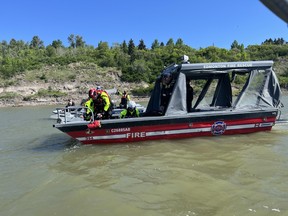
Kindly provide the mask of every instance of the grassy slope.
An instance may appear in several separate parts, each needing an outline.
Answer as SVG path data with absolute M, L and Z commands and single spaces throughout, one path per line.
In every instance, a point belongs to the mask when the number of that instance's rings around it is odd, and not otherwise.
M 80 102 L 82 98 L 86 98 L 88 90 L 93 87 L 102 86 L 106 89 L 111 89 L 115 88 L 121 91 L 125 90 L 130 91 L 135 88 L 144 87 L 148 85 L 145 83 L 124 83 L 120 81 L 121 71 L 114 68 L 101 68 L 94 64 L 86 64 L 79 62 L 81 63 L 75 63 L 64 67 L 62 66 L 49 66 L 44 67 L 39 70 L 27 71 L 21 75 L 20 75 L 9 80 L 0 80 L 0 106 L 9 106 L 47 104 L 54 104 L 65 103 L 70 98 Z

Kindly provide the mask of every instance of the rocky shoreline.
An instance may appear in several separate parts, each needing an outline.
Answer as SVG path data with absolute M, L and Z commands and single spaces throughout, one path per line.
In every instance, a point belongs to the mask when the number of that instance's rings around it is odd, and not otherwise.
M 12 99 L 0 100 L 0 108 L 9 107 L 19 107 L 38 106 L 44 106 L 53 105 L 61 107 L 61 106 L 65 106 L 67 103 L 69 98 L 73 99 L 76 105 L 80 105 L 82 99 L 88 98 L 86 94 L 78 94 L 70 97 L 69 96 L 61 97 L 53 98 L 55 97 L 50 97 L 38 98 L 34 100 L 29 101 L 25 101 L 21 99 L 17 98 Z M 148 102 L 149 98 L 150 97 L 141 97 L 130 95 L 131 99 L 137 103 L 142 102 Z M 114 103 L 119 104 L 120 102 L 120 97 L 116 95 L 112 95 L 111 97 Z
M 20 101 L 16 99 L 12 99 L 10 100 L 1 100 L 0 103 L 0 108 L 9 107 L 19 107 L 36 106 L 53 105 L 61 105 L 61 106 L 65 104 L 65 100 L 51 99 L 46 99 L 30 101 Z
M 0 108 L 9 107 L 17 107 L 36 106 L 44 106 L 53 105 L 61 107 L 66 105 L 70 97 L 60 97 L 58 98 L 40 98 L 36 100 L 30 101 L 25 101 L 16 99 L 4 100 L 0 100 Z M 137 103 L 140 102 L 145 102 L 149 100 L 149 98 L 147 97 L 137 97 L 132 95 L 131 98 L 131 99 Z M 84 95 L 80 97 L 71 97 L 74 101 L 76 105 L 80 105 L 82 99 L 86 98 L 88 96 Z M 120 99 L 116 99 L 118 98 L 112 100 L 117 104 L 121 103 L 120 102 Z
M 66 105 L 68 100 L 70 98 L 74 101 L 76 105 L 80 105 L 81 101 L 87 97 L 88 90 L 92 87 L 96 87 L 97 84 L 90 83 L 86 83 L 74 81 L 75 82 L 67 82 L 63 83 L 55 82 L 46 83 L 42 82 L 32 82 L 30 83 L 24 82 L 17 85 L 5 87 L 0 87 L 0 94 L 11 94 L 16 96 L 6 98 L 0 97 L 0 107 L 11 107 L 32 106 L 55 105 Z M 105 89 L 118 89 L 121 91 L 125 90 L 129 92 L 132 89 L 142 87 L 147 87 L 147 84 L 139 83 L 140 84 L 122 83 L 117 81 L 107 83 L 103 82 L 103 87 L 108 87 Z M 65 94 L 65 96 L 50 97 L 48 96 L 38 96 L 37 92 L 42 89 L 48 89 L 50 88 Z M 133 99 L 135 102 L 146 101 L 149 99 L 146 97 L 140 97 L 134 96 L 130 94 L 132 101 Z M 120 103 L 120 96 L 114 94 L 110 95 L 112 100 L 116 101 L 116 104 Z M 35 96 L 37 97 L 30 97 Z

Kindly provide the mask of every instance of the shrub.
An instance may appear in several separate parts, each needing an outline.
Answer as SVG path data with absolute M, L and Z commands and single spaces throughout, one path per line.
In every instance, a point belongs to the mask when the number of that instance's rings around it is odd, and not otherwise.
M 0 99 L 12 99 L 17 97 L 19 95 L 17 93 L 11 92 L 2 92 L 0 95 Z
M 60 97 L 68 95 L 66 94 L 68 93 L 59 92 L 61 91 L 52 90 L 50 86 L 48 90 L 44 89 L 40 89 L 37 93 L 36 95 L 40 97 Z

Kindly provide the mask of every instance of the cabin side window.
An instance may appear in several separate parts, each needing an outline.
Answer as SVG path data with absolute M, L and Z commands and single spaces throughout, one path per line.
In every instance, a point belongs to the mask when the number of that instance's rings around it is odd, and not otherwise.
M 266 93 L 262 91 L 265 89 L 265 82 L 267 78 L 267 73 L 264 72 L 259 70 L 253 70 L 249 75 L 249 80 L 247 77 L 247 80 L 239 96 L 235 102 L 235 106 L 238 108 L 242 107 L 258 107 L 259 105 L 263 105 L 263 103 L 261 103 L 263 93 L 264 94 Z M 248 75 L 245 76 L 248 77 Z
M 194 80 L 191 81 L 193 86 L 194 86 L 194 98 L 192 108 L 193 106 L 192 111 L 203 111 L 207 110 L 223 108 L 227 108 L 231 107 L 232 101 L 232 91 L 230 82 L 230 78 L 228 74 L 221 74 L 221 76 L 213 77 L 212 76 L 204 79 L 200 79 Z
M 212 80 L 208 87 L 207 84 L 208 80 L 206 79 L 200 79 L 198 80 L 191 80 L 190 82 L 191 84 L 194 88 L 194 99 L 192 102 L 192 112 L 194 107 L 194 109 L 210 109 L 215 91 L 217 86 L 218 80 Z

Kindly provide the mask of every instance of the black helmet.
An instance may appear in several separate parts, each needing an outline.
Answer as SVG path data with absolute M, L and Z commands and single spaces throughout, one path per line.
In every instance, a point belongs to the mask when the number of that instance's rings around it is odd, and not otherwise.
M 172 74 L 170 73 L 165 73 L 163 74 L 162 75 L 162 82 L 167 85 L 171 83 L 170 82 L 172 81 Z

